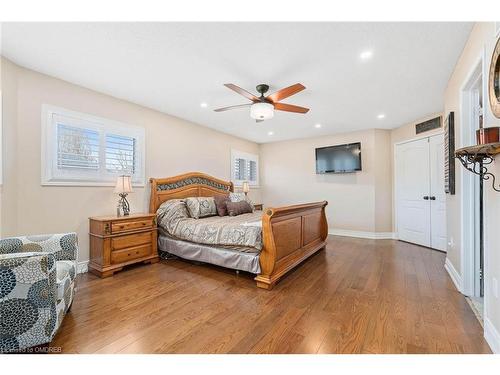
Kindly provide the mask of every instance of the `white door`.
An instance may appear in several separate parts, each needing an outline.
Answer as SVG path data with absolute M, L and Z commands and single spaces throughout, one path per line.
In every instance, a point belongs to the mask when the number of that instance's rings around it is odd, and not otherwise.
M 431 246 L 430 217 L 430 201 L 429 196 L 430 185 L 429 162 L 429 139 L 423 139 L 402 144 L 396 146 L 395 153 L 395 173 L 397 222 L 399 239 L 410 242 L 429 247 Z
M 431 238 L 431 247 L 442 251 L 446 251 L 447 238 L 446 229 L 446 199 L 444 179 L 444 135 L 437 135 L 429 138 L 430 168 L 430 182 Z

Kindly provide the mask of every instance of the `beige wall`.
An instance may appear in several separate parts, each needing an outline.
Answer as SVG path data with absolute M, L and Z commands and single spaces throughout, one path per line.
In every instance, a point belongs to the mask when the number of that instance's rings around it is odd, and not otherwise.
M 5 231 L 5 233 L 14 233 L 17 220 L 17 167 L 16 165 L 17 153 L 17 78 L 15 73 L 15 67 L 7 61 L 0 58 L 2 97 L 2 137 L 3 145 L 2 149 L 3 153 L 3 184 L 0 188 L 0 204 L 1 208 L 0 215 L 0 238 Z
M 390 132 L 385 130 L 371 130 L 313 138 L 263 144 L 260 149 L 261 174 L 264 204 L 268 206 L 276 206 L 323 200 L 328 200 L 327 215 L 330 229 L 370 232 L 390 232 L 392 227 L 391 203 L 392 189 L 390 176 L 391 172 L 389 159 L 390 145 Z M 317 175 L 315 171 L 315 148 L 360 141 L 362 145 L 362 171 L 357 173 Z
M 4 111 L 5 177 L 1 195 L 2 205 L 1 235 L 5 237 L 10 235 L 77 231 L 80 243 L 80 260 L 88 260 L 88 216 L 114 214 L 116 207 L 117 198 L 110 187 L 73 187 L 41 186 L 40 154 L 41 150 L 41 104 L 49 104 L 122 122 L 144 127 L 146 131 L 146 177 L 166 177 L 190 171 L 203 171 L 223 179 L 230 179 L 230 148 L 258 154 L 260 148 L 257 144 L 234 137 L 137 105 L 86 89 L 15 65 L 4 59 L 3 64 L 2 84 Z M 135 188 L 135 192 L 129 196 L 133 212 L 148 211 L 149 189 L 145 188 Z M 251 192 L 251 199 L 260 202 L 260 193 L 257 188 Z
M 374 177 L 375 185 L 375 232 L 392 232 L 393 223 L 392 208 L 392 198 L 393 190 L 391 182 L 392 171 L 391 150 L 390 146 L 391 136 L 391 132 L 387 130 L 377 130 L 374 131 L 374 163 L 375 173 Z
M 485 53 L 486 59 L 486 69 L 488 70 L 492 53 L 496 39 L 494 23 L 477 23 L 473 29 L 467 43 L 450 79 L 445 94 L 445 113 L 455 111 L 455 134 L 457 147 L 465 146 L 461 139 L 461 126 L 460 97 L 462 88 L 481 56 Z M 492 278 L 496 278 L 500 283 L 500 236 L 499 232 L 500 224 L 500 193 L 494 192 L 490 184 L 485 183 L 485 204 L 486 208 L 485 219 L 486 253 L 490 256 L 486 261 L 485 286 L 486 292 L 485 298 L 486 302 L 485 316 L 493 323 L 498 333 L 500 331 L 500 300 L 492 295 Z M 462 265 L 461 252 L 461 181 L 462 173 L 469 173 L 457 162 L 456 171 L 457 187 L 455 196 L 447 196 L 447 224 L 448 238 L 453 241 L 453 246 L 448 247 L 448 258 L 460 274 Z M 493 117 L 490 109 L 488 100 L 485 100 L 485 126 L 500 125 L 500 120 Z M 500 177 L 500 159 L 498 156 L 491 170 Z
M 1 107 L 2 103 L 0 102 L 0 155 L 0 237 L 1 239 L 2 218 L 2 194 L 3 188 L 2 184 L 1 175 L 3 172 L 3 153 L 2 148 L 3 142 L 1 141 L 2 129 L 2 118 Z M 0 101 L 1 101 L 3 100 L 1 96 L 1 92 L 2 72 L 2 60 L 0 57 Z

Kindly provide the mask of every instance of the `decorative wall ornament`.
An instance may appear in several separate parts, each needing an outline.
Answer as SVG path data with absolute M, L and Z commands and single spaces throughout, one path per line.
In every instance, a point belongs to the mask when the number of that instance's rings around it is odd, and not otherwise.
M 419 123 L 415 125 L 416 133 L 417 134 L 418 134 L 435 129 L 437 129 L 441 127 L 442 120 L 441 116 L 438 116 L 438 117 Z
M 494 190 L 500 193 L 500 184 L 497 183 L 495 175 L 488 170 L 490 166 L 494 161 L 496 155 L 500 154 L 500 143 L 490 143 L 490 144 L 465 147 L 458 150 L 455 153 L 456 158 L 458 158 L 464 167 L 471 172 L 479 176 L 484 181 L 490 181 Z
M 454 112 L 450 112 L 448 116 L 446 117 L 444 125 L 445 137 L 445 146 L 444 144 L 445 152 L 445 193 L 449 193 L 451 195 L 455 195 L 455 144 L 454 121 Z
M 489 99 L 491 110 L 495 117 L 500 118 L 500 38 L 499 38 L 494 49 L 491 61 L 489 75 L 489 82 L 488 86 L 489 90 Z

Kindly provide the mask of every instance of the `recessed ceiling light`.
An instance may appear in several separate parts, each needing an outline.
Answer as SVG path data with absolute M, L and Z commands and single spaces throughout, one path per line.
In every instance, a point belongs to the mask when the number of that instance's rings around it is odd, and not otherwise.
M 378 120 L 379 119 L 381 119 L 385 118 L 385 114 L 381 114 L 377 115 Z
M 199 105 L 203 108 L 207 108 L 208 106 L 209 105 L 205 102 L 203 102 Z
M 274 135 L 274 132 L 273 131 L 269 131 L 268 134 L 270 136 Z
M 317 128 L 321 128 L 323 126 L 319 123 L 318 123 L 314 125 L 316 129 Z
M 360 55 L 360 57 L 362 60 L 366 60 L 371 58 L 373 56 L 373 52 L 368 50 L 367 51 L 363 51 Z

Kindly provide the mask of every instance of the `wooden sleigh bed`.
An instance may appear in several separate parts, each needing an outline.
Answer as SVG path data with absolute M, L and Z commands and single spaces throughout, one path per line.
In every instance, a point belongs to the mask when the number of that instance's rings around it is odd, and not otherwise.
M 328 233 L 328 227 L 325 213 L 326 201 L 282 207 L 264 209 L 262 219 L 262 235 L 263 247 L 259 256 L 259 260 L 261 271 L 255 278 L 258 288 L 271 289 L 281 277 L 314 253 L 325 247 Z M 198 172 L 192 172 L 168 178 L 151 178 L 150 213 L 156 213 L 160 205 L 164 202 L 171 199 L 181 199 L 189 197 L 212 197 L 218 195 L 225 195 L 234 190 L 233 183 L 215 178 L 206 174 Z

